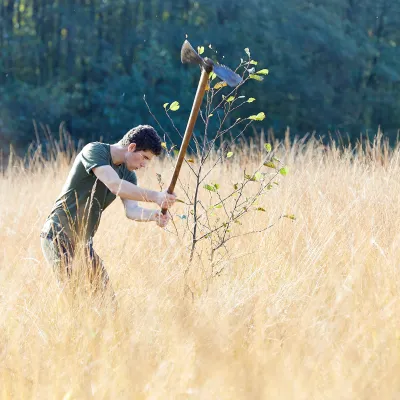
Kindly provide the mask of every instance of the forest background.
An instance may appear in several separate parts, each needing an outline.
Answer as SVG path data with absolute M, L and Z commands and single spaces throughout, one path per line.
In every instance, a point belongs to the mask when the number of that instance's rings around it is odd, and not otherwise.
M 162 125 L 174 139 L 179 140 L 162 107 L 165 102 L 179 101 L 181 108 L 174 115 L 175 124 L 182 131 L 186 124 L 199 74 L 199 70 L 180 65 L 180 49 L 186 35 L 195 48 L 204 45 L 206 55 L 233 67 L 246 57 L 244 49 L 248 47 L 259 68 L 268 68 L 269 74 L 261 86 L 255 81 L 243 88 L 243 94 L 258 100 L 247 105 L 248 115 L 264 111 L 267 117 L 259 127 L 272 130 L 279 139 L 290 126 L 291 134 L 301 136 L 312 132 L 325 137 L 339 132 L 354 141 L 362 135 L 374 135 L 379 125 L 389 139 L 395 141 L 400 124 L 400 2 L 388 0 L 311 0 L 248 0 L 244 3 L 234 0 L 202 1 L 180 0 L 0 0 L 0 146 L 5 155 L 11 143 L 15 148 L 24 149 L 35 139 L 34 123 L 47 125 L 56 134 L 62 121 L 75 140 L 114 140 L 139 123 L 154 123 L 144 102 L 143 95 Z M 233 120 L 240 115 L 232 115 Z

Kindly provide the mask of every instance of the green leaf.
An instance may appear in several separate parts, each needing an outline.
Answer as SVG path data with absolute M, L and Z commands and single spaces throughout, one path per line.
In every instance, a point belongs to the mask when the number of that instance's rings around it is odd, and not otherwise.
M 260 207 L 259 208 L 258 206 L 257 211 L 261 211 L 266 212 L 266 210 L 264 208 Z
M 255 101 L 257 99 L 253 98 L 250 98 L 246 101 L 249 103 L 251 103 Z
M 234 189 L 237 190 L 238 188 L 238 183 L 235 183 L 234 185 Z
M 279 162 L 280 162 L 280 159 L 276 158 L 277 157 L 272 157 L 272 160 Z
M 263 81 L 264 78 L 258 75 L 254 74 L 250 74 L 249 77 L 252 79 L 259 81 Z
M 260 114 L 250 116 L 250 117 L 247 118 L 251 120 L 261 121 L 265 119 L 265 113 L 263 112 L 258 113 Z
M 208 184 L 206 184 L 202 187 L 209 191 L 216 192 L 216 188 L 215 187 Z
M 235 101 L 235 97 L 234 96 L 230 96 L 226 99 L 226 103 L 227 101 L 228 103 L 233 101 L 234 99 Z
M 267 69 L 263 69 L 261 70 L 256 72 L 256 74 L 267 75 L 269 74 L 269 70 Z
M 220 187 L 220 185 L 216 183 L 214 184 L 213 185 L 217 191 Z
M 165 142 L 162 142 L 161 144 L 162 148 L 167 149 L 167 146 Z
M 198 54 L 200 55 L 204 53 L 204 46 L 198 46 L 197 50 L 198 48 Z
M 249 57 L 250 57 L 250 53 L 249 48 L 245 48 L 244 50 L 245 52 L 248 56 Z
M 164 109 L 166 109 L 169 104 L 170 103 L 165 103 L 163 106 Z
M 218 209 L 219 209 L 223 207 L 223 205 L 222 204 L 218 204 L 214 206 L 211 208 Z
M 273 162 L 265 162 L 263 165 L 270 168 L 274 168 L 275 170 L 276 166 Z
M 267 190 L 270 190 L 274 187 L 270 184 L 267 185 Z
M 175 149 L 174 148 L 173 152 L 175 156 L 178 156 L 179 152 L 179 150 Z
M 178 101 L 174 101 L 170 106 L 170 110 L 173 111 L 177 111 L 180 107 L 179 103 Z
M 271 153 L 272 147 L 270 143 L 265 143 L 264 146 L 266 150 L 269 154 L 270 151 Z
M 211 81 L 216 78 L 216 74 L 213 72 L 211 72 L 209 76 L 209 78 Z
M 181 203 L 185 204 L 185 202 L 179 199 L 174 200 L 179 203 Z
M 233 156 L 233 152 L 228 152 L 226 156 L 227 158 L 231 158 Z
M 257 61 L 253 60 L 252 61 L 251 59 L 250 64 L 255 65 L 259 64 L 258 63 Z
M 288 172 L 288 168 L 286 167 L 284 167 L 280 169 L 279 172 L 282 176 L 286 176 Z

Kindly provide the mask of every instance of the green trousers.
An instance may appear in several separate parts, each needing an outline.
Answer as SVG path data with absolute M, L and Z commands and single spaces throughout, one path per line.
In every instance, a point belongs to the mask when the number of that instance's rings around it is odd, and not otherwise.
M 67 282 L 72 275 L 72 265 L 77 253 L 75 245 L 69 239 L 66 235 L 61 232 L 59 233 L 41 233 L 41 245 L 43 253 L 47 261 L 52 267 L 59 282 L 63 283 Z M 84 263 L 87 275 L 94 290 L 104 292 L 109 291 L 113 300 L 115 297 L 113 290 L 109 281 L 109 277 L 102 261 L 93 248 L 91 240 L 80 248 L 80 255 Z

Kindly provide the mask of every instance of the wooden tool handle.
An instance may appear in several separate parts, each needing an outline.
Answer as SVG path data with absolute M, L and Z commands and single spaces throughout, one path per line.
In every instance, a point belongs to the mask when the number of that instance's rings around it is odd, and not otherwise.
M 172 194 L 174 190 L 180 171 L 191 137 L 198 115 L 202 102 L 204 95 L 210 72 L 208 72 L 204 69 L 202 69 L 202 74 L 198 86 L 191 112 L 186 129 L 183 140 L 175 167 L 174 173 L 167 191 L 170 194 Z M 166 215 L 167 209 L 163 208 L 162 210 L 162 214 Z

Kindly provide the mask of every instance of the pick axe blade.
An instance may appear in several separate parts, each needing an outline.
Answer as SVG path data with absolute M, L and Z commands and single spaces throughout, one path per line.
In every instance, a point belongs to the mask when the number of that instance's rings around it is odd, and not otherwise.
M 211 59 L 201 57 L 193 48 L 187 40 L 184 41 L 181 51 L 181 62 L 200 66 L 202 72 L 193 104 L 185 132 L 183 140 L 176 163 L 174 173 L 167 191 L 168 193 L 172 194 L 174 190 L 180 171 L 192 134 L 198 115 L 204 95 L 210 73 L 213 72 L 221 79 L 226 82 L 229 86 L 234 87 L 242 82 L 242 78 L 237 74 L 227 67 L 219 64 L 215 64 Z M 161 213 L 165 214 L 168 209 L 163 208 Z
M 241 76 L 240 76 L 224 65 L 216 64 L 210 59 L 206 58 L 203 59 L 193 48 L 186 39 L 181 50 L 181 59 L 182 63 L 196 64 L 200 66 L 206 70 L 211 67 L 212 68 L 209 72 L 213 71 L 220 79 L 226 82 L 229 86 L 234 87 L 243 81 L 242 80 Z

